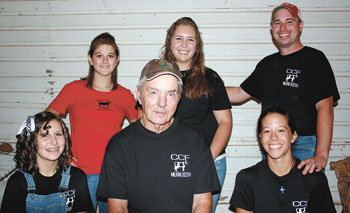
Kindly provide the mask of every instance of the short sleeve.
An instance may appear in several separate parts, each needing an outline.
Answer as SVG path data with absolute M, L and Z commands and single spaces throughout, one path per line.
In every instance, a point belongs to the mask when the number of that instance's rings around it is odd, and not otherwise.
M 311 178 L 311 175 L 309 175 L 308 174 L 306 186 L 310 188 L 308 190 L 310 194 L 309 200 L 308 203 L 308 212 L 312 213 L 321 212 L 334 213 L 336 212 L 327 179 L 324 173 L 316 173 L 312 175 L 315 178 Z
M 73 92 L 72 89 L 72 83 L 66 84 L 62 89 L 55 99 L 50 103 L 49 108 L 51 108 L 60 113 L 61 114 L 67 114 L 69 105 L 70 105 Z
M 88 187 L 87 180 L 85 173 L 81 170 L 77 168 L 72 167 L 71 174 L 72 174 L 74 168 L 76 170 L 74 175 L 75 181 L 76 184 L 77 182 L 76 192 L 76 196 L 73 204 L 73 208 L 71 212 L 84 212 L 86 211 L 90 213 L 94 212 L 94 210 L 89 191 Z
M 120 144 L 117 138 L 117 134 L 111 138 L 106 149 L 105 155 L 104 157 L 100 175 L 99 183 L 97 191 L 97 195 L 104 198 L 108 198 L 127 199 L 127 194 L 126 171 L 126 165 L 122 146 Z
M 196 171 L 195 176 L 196 174 L 195 183 L 195 189 L 194 193 L 199 194 L 208 192 L 212 192 L 220 190 L 220 183 L 218 179 L 213 159 L 209 148 L 207 148 L 198 158 L 196 165 Z
M 320 51 L 319 50 L 317 57 L 318 57 L 317 61 L 314 75 L 315 79 L 311 82 L 313 82 L 312 90 L 313 88 L 314 102 L 316 103 L 326 98 L 333 96 L 333 102 L 339 101 L 340 97 L 337 87 L 334 74 L 330 64 L 328 60 L 324 54 Z
M 231 105 L 229 101 L 228 95 L 223 81 L 217 73 L 211 70 L 209 70 L 213 73 L 210 75 L 206 75 L 209 76 L 210 76 L 211 80 L 212 92 L 212 96 L 210 100 L 210 106 L 212 110 L 220 110 L 231 109 Z
M 236 178 L 234 190 L 229 203 L 230 203 L 232 207 L 236 208 L 236 207 L 249 211 L 253 211 L 254 207 L 254 195 L 253 190 L 254 178 L 245 171 L 241 170 L 237 175 Z
M 127 90 L 127 96 L 125 100 L 126 102 L 126 116 L 129 120 L 133 120 L 133 119 L 137 118 L 137 109 L 135 108 L 136 104 L 136 101 L 133 95 L 130 90 Z
M 259 62 L 256 67 L 254 71 L 252 72 L 250 76 L 243 81 L 240 86 L 243 90 L 251 96 L 259 100 L 263 99 L 262 98 L 262 90 L 260 82 L 261 77 L 260 76 L 260 75 L 262 72 L 263 71 L 261 67 L 262 62 Z

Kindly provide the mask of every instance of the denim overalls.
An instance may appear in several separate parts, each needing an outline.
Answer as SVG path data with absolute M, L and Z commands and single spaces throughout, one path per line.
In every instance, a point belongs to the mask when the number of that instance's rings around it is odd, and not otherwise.
M 46 213 L 50 212 L 54 213 L 58 212 L 62 213 L 67 212 L 66 203 L 66 197 L 65 190 L 67 192 L 70 179 L 70 172 L 71 166 L 69 166 L 66 171 L 63 171 L 61 181 L 59 187 L 60 192 L 52 194 L 46 195 L 41 195 L 35 194 L 36 187 L 35 186 L 34 180 L 32 175 L 21 170 L 20 170 L 25 176 L 28 186 L 27 188 L 28 194 L 26 198 L 26 213 Z

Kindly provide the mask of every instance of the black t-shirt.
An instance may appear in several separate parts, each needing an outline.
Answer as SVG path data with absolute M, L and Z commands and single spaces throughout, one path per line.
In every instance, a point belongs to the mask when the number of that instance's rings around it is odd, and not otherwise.
M 279 106 L 289 111 L 292 115 L 296 122 L 296 129 L 299 135 L 316 135 L 316 130 L 317 112 L 316 103 L 323 99 L 333 96 L 333 101 L 337 102 L 340 98 L 333 72 L 331 67 L 326 57 L 321 51 L 308 47 L 306 47 L 294 53 L 283 56 L 279 52 L 266 57 L 258 63 L 253 73 L 241 84 L 241 88 L 249 94 L 262 102 L 262 110 L 272 106 Z
M 204 135 L 197 130 L 175 119 L 172 125 L 166 130 L 159 135 L 144 128 L 139 121 L 130 125 L 112 137 L 108 144 L 102 166 L 97 194 L 98 196 L 108 198 L 127 199 L 128 203 L 129 212 L 192 212 L 193 195 L 220 190 L 220 184 L 218 180 L 212 156 Z
M 80 169 L 72 166 L 70 173 L 71 175 L 68 190 L 66 193 L 67 206 L 72 207 L 70 212 L 81 212 L 83 211 L 94 212 L 92 203 L 88 189 L 87 181 L 85 173 Z M 26 198 L 28 193 L 27 188 L 27 182 L 23 173 L 19 171 L 17 171 L 8 179 L 4 194 L 1 208 L 1 212 L 17 213 L 26 212 Z M 50 177 L 46 177 L 37 172 L 36 171 L 33 177 L 36 188 L 35 194 L 44 195 L 52 194 L 59 192 L 59 187 L 61 180 L 62 170 L 58 170 L 54 176 Z
M 211 143 L 216 132 L 218 125 L 213 113 L 213 110 L 222 110 L 231 109 L 231 107 L 225 87 L 224 83 L 218 74 L 214 71 L 212 69 L 206 68 L 205 72 L 205 76 L 209 84 L 209 87 L 211 91 L 211 95 L 207 96 L 203 94 L 203 95 L 197 98 L 193 99 L 187 98 L 184 93 L 183 93 L 175 114 L 175 117 L 188 124 L 197 128 L 203 132 L 210 143 Z M 192 71 L 190 69 L 185 71 L 181 71 L 183 78 L 182 77 L 184 88 L 187 83 L 188 77 Z M 224 153 L 224 151 L 220 154 Z
M 287 175 L 280 177 L 273 173 L 268 166 L 267 161 L 264 160 L 251 167 L 241 170 L 237 175 L 234 190 L 230 202 L 233 207 L 237 207 L 249 211 L 254 211 L 254 213 L 267 213 L 274 212 L 293 213 L 297 212 L 320 213 L 331 213 L 336 212 L 330 191 L 327 179 L 324 173 L 320 172 L 320 173 L 315 172 L 311 174 L 302 175 L 302 168 L 300 171 L 297 167 L 301 160 L 297 160 L 293 168 Z

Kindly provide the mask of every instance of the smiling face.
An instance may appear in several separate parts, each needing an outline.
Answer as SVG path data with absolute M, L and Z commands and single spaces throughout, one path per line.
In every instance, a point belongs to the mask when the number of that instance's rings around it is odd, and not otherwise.
M 145 128 L 156 133 L 160 133 L 164 131 L 170 127 L 173 121 L 173 116 L 176 110 L 180 97 L 178 82 L 177 78 L 172 75 L 164 74 L 149 81 L 145 81 L 142 87 L 142 92 L 136 89 L 137 95 L 139 101 L 142 105 L 143 111 L 141 122 Z
M 57 163 L 59 158 L 63 152 L 65 147 L 65 139 L 62 128 L 60 124 L 57 120 L 54 119 L 49 122 L 47 126 L 51 128 L 44 130 L 43 127 L 40 129 L 36 137 L 37 153 L 37 163 L 40 168 L 40 164 L 47 163 Z
M 281 51 L 281 52 L 286 51 L 289 53 L 296 51 L 303 47 L 300 41 L 300 38 L 303 27 L 303 22 L 298 19 L 300 18 L 294 17 L 292 16 L 290 12 L 286 9 L 279 9 L 274 15 L 272 19 L 271 25 L 270 27 L 272 36 L 278 45 Z
M 266 152 L 268 158 L 276 159 L 292 157 L 291 144 L 294 143 L 297 138 L 296 132 L 292 132 L 289 126 L 287 117 L 278 113 L 270 113 L 263 118 L 261 122 L 261 131 L 259 135 L 261 144 Z
M 119 58 L 116 54 L 115 48 L 111 45 L 105 44 L 101 44 L 95 49 L 92 58 L 89 54 L 88 56 L 88 60 L 90 65 L 94 67 L 94 75 L 105 76 L 111 76 L 117 65 L 119 60 Z
M 194 53 L 195 55 L 197 44 L 196 33 L 193 27 L 189 25 L 179 25 L 176 29 L 172 38 L 171 39 L 171 45 L 170 47 L 173 54 L 176 60 L 177 65 L 180 67 L 180 70 L 185 70 L 190 68 L 190 64 L 192 60 Z

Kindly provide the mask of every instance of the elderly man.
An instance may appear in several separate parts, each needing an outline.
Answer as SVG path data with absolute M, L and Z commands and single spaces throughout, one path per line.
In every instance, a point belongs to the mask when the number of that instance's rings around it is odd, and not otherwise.
M 180 97 L 182 82 L 178 66 L 161 60 L 151 60 L 143 69 L 136 90 L 138 100 L 143 106 L 143 114 L 140 119 L 112 137 L 107 147 L 102 167 L 100 180 L 97 195 L 108 199 L 108 212 L 206 212 L 210 212 L 212 203 L 211 192 L 220 189 L 210 149 L 204 135 L 195 129 L 178 121 L 173 116 L 176 110 Z
M 278 106 L 284 108 L 291 113 L 296 122 L 296 129 L 299 137 L 292 147 L 293 156 L 302 160 L 298 167 L 300 170 L 304 165 L 303 174 L 321 171 L 327 164 L 328 157 L 332 138 L 333 122 L 333 104 L 340 99 L 333 72 L 328 60 L 322 52 L 313 48 L 305 46 L 301 43 L 300 38 L 303 27 L 303 22 L 300 17 L 300 11 L 296 6 L 288 3 L 283 3 L 272 10 L 270 29 L 275 45 L 279 48 L 279 52 L 266 57 L 259 62 L 254 71 L 239 87 L 227 87 L 227 90 L 231 104 L 241 104 L 247 101 L 253 97 L 262 103 L 262 110 L 272 106 Z

